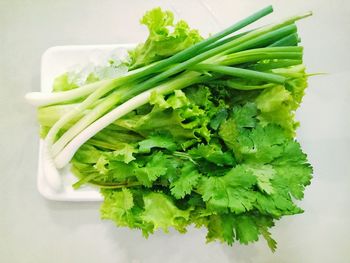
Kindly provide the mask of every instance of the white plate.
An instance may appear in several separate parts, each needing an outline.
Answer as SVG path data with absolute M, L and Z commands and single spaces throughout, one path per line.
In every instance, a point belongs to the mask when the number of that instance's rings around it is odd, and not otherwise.
M 82 68 L 87 65 L 92 64 L 99 64 L 103 62 L 113 53 L 114 56 L 121 57 L 125 56 L 127 49 L 134 47 L 134 44 L 121 44 L 117 45 L 98 45 L 76 46 L 60 46 L 52 47 L 45 51 L 42 56 L 41 65 L 41 92 L 51 92 L 54 78 L 59 75 L 73 68 L 80 67 Z M 48 178 L 56 171 L 44 170 L 43 167 L 43 162 L 46 158 L 45 154 L 43 141 L 41 139 L 40 143 L 37 186 L 41 195 L 50 200 L 65 201 L 100 201 L 102 198 L 97 188 L 89 187 L 82 187 L 76 191 L 71 186 L 78 180 L 70 171 L 69 167 L 59 170 L 59 173 L 62 184 L 62 189 L 58 191 L 50 185 Z

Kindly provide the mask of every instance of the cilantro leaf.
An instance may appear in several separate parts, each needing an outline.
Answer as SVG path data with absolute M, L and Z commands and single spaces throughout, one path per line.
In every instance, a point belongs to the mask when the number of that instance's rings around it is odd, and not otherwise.
M 208 228 L 208 232 L 206 238 L 208 242 L 215 240 L 220 240 L 221 242 L 225 242 L 230 245 L 232 245 L 234 241 L 235 237 L 234 228 L 234 221 L 232 217 L 228 214 L 222 214 L 220 215 L 212 215 L 209 217 Z
M 202 158 L 219 166 L 228 165 L 233 165 L 235 164 L 235 160 L 233 155 L 228 151 L 227 152 L 223 152 L 221 148 L 218 144 L 217 144 L 212 143 L 207 145 L 201 144 L 200 143 L 197 147 L 190 150 L 188 152 L 192 157 L 193 159 Z
M 224 142 L 227 147 L 233 150 L 236 150 L 236 154 L 239 153 L 236 149 L 240 146 L 238 145 L 237 144 L 237 138 L 239 134 L 239 132 L 236 123 L 234 119 L 229 119 L 227 120 L 221 124 L 218 135 L 220 136 L 220 137 Z
M 277 157 L 281 156 L 283 149 L 283 145 L 286 140 L 283 129 L 279 127 L 274 125 L 270 125 L 263 127 L 259 125 L 254 129 L 248 132 L 242 133 L 238 136 L 237 140 L 239 145 L 237 151 L 242 155 L 244 160 L 248 162 L 255 163 L 268 163 L 272 161 Z
M 270 180 L 274 178 L 276 174 L 276 172 L 271 165 L 245 165 L 246 169 L 251 172 L 256 176 L 257 180 L 257 185 L 261 191 L 265 192 L 266 194 L 270 194 L 274 192 L 274 190 L 270 181 Z
M 255 117 L 256 117 L 257 113 L 257 108 L 255 104 L 255 103 L 248 102 L 243 106 L 238 106 L 234 107 L 233 112 L 233 118 L 238 128 L 254 128 L 256 125 L 257 121 Z
M 174 197 L 178 199 L 183 198 L 186 196 L 184 195 L 190 194 L 192 190 L 197 184 L 199 180 L 200 176 L 200 175 L 196 168 L 194 164 L 190 162 L 187 162 L 181 170 L 181 173 L 179 177 L 176 181 L 172 182 L 170 186 L 171 188 L 171 192 Z
M 235 226 L 236 238 L 240 243 L 244 244 L 248 244 L 249 242 L 253 242 L 258 240 L 259 236 L 259 230 L 256 224 L 253 219 L 247 215 L 242 215 L 235 218 Z
M 130 163 L 131 161 L 135 160 L 135 156 L 134 158 L 133 153 L 137 152 L 135 148 L 130 144 L 125 143 L 121 144 L 121 146 L 122 147 L 110 153 L 106 153 L 106 155 L 110 158 L 108 159 L 119 161 L 126 163 Z
M 226 109 L 224 108 L 219 108 L 214 117 L 211 119 L 210 123 L 210 127 L 215 130 L 216 130 L 220 127 L 221 123 L 223 123 L 226 119 L 228 115 L 228 113 Z
M 302 199 L 304 195 L 303 193 L 306 186 L 310 184 L 312 177 L 312 173 L 313 171 L 311 165 L 307 161 L 307 156 L 302 151 L 299 143 L 293 140 L 292 140 L 284 145 L 283 155 L 274 161 L 275 168 L 278 176 L 274 177 L 274 181 L 286 189 L 292 194 L 294 198 L 298 199 Z
M 160 152 L 156 152 L 158 153 L 153 154 L 148 160 L 145 166 L 139 166 L 136 170 L 135 168 L 134 173 L 136 177 L 143 185 L 147 187 L 151 187 L 152 186 L 152 182 L 156 181 L 159 177 L 166 174 L 167 170 L 166 163 L 167 165 L 167 159 L 165 155 Z
M 252 209 L 256 198 L 254 192 L 249 191 L 252 186 L 256 184 L 256 177 L 250 172 L 246 170 L 241 166 L 237 166 L 224 176 L 220 177 L 216 177 L 202 178 L 198 188 L 199 193 L 202 194 L 203 200 L 206 202 L 208 209 L 215 211 L 227 211 L 228 209 L 233 212 L 238 214 Z
M 167 149 L 171 151 L 177 150 L 177 146 L 173 139 L 165 134 L 157 134 L 155 135 L 151 135 L 146 139 L 139 142 L 139 147 L 138 152 L 141 153 L 148 153 L 150 152 L 152 148 L 162 148 Z

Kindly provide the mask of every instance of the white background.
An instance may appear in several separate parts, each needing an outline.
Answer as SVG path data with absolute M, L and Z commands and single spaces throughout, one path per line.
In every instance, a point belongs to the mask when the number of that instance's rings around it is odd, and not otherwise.
M 318 0 L 271 1 L 223 0 L 154 1 L 148 0 L 107 1 L 89 0 L 63 1 L 40 0 L 34 1 L 0 0 L 0 188 L 0 262 L 19 263 L 71 263 L 75 262 L 132 263 L 184 262 L 191 263 L 219 262 L 288 263 L 345 263 L 350 262 L 350 116 L 350 2 L 343 0 L 324 1 Z M 297 13 L 310 10 L 314 11 L 314 16 L 299 23 L 300 33 L 305 50 L 305 62 L 310 72 L 325 72 L 329 74 L 310 78 L 310 86 L 298 115 L 301 125 L 298 136 L 314 167 L 314 178 L 311 186 L 307 189 L 304 201 L 300 204 L 305 210 L 304 214 L 286 218 L 277 223 L 272 233 L 278 242 L 278 251 L 273 255 L 263 241 L 247 247 L 236 244 L 232 247 L 216 243 L 205 245 L 205 230 L 190 229 L 186 235 L 176 233 L 164 234 L 159 232 L 145 240 L 139 232 L 114 227 L 111 222 L 102 222 L 99 218 L 99 203 L 64 203 L 48 201 L 42 198 L 37 191 L 36 184 L 38 149 L 38 129 L 35 119 L 35 110 L 26 104 L 23 97 L 26 92 L 39 90 L 40 55 L 50 46 L 73 44 L 106 44 L 136 42 L 142 41 L 146 35 L 145 28 L 138 25 L 138 20 L 146 10 L 159 5 L 172 9 L 177 16 L 186 20 L 205 35 L 218 30 L 270 3 L 274 4 L 275 13 L 262 21 L 268 22 Z

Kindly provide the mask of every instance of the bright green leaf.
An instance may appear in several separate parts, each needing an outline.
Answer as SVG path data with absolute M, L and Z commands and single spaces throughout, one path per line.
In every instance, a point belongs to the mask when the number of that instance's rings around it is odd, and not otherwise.
M 144 221 L 154 224 L 154 229 L 162 228 L 164 232 L 168 232 L 169 227 L 174 227 L 181 232 L 185 232 L 185 227 L 189 218 L 189 211 L 185 210 L 181 210 L 177 208 L 171 199 L 167 196 L 161 193 L 152 192 L 144 196 L 144 211 L 141 216 Z
M 190 162 L 186 162 L 184 166 L 181 170 L 181 173 L 176 181 L 172 182 L 170 186 L 172 195 L 177 199 L 184 198 L 185 195 L 190 194 L 192 190 L 197 184 L 200 177 L 200 175 L 195 165 Z

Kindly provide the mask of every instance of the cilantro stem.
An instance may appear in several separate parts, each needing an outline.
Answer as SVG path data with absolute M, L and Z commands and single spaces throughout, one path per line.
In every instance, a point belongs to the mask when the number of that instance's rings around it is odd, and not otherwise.
M 101 188 L 108 189 L 117 189 L 127 187 L 125 188 L 132 187 L 141 186 L 143 185 L 139 182 L 131 182 L 113 183 L 102 183 L 91 180 L 89 183 L 99 187 Z

